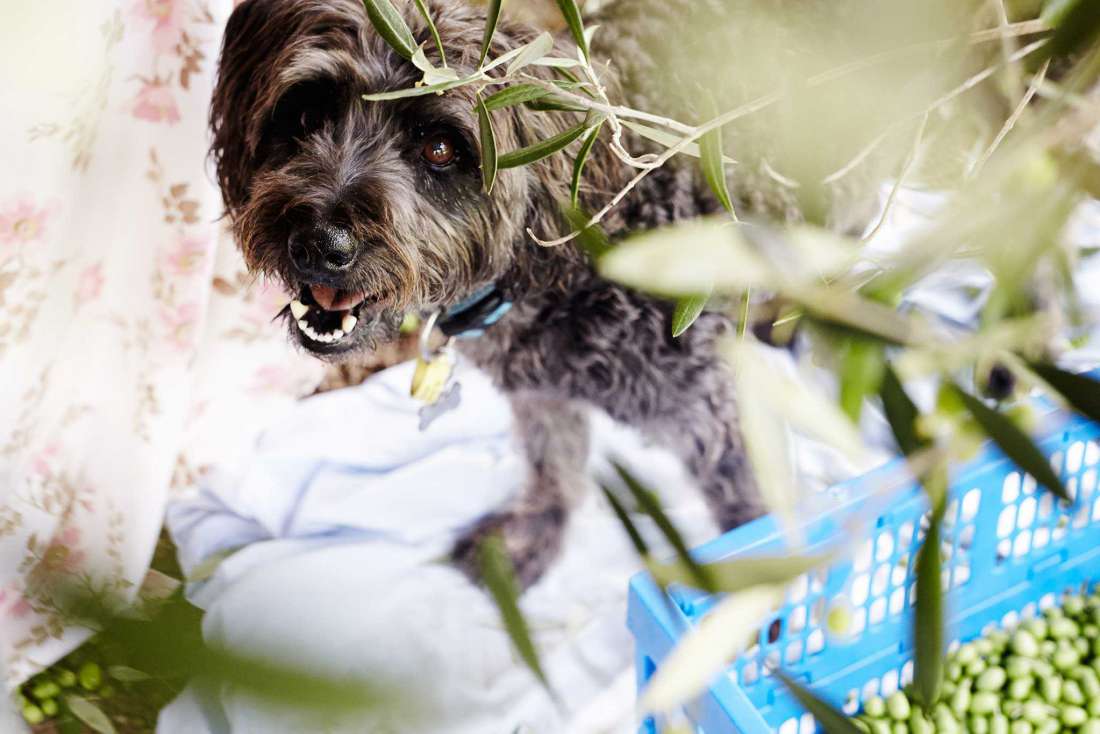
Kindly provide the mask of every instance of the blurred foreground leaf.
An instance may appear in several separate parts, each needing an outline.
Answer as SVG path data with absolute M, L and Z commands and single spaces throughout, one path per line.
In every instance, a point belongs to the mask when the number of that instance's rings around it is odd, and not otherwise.
M 781 669 L 776 668 L 773 672 L 784 684 L 804 708 L 813 715 L 816 721 L 827 734 L 861 734 L 861 730 L 843 713 L 792 678 Z
M 859 424 L 864 398 L 878 392 L 883 377 L 884 357 L 884 349 L 880 342 L 854 337 L 845 340 L 841 350 L 840 392 L 839 397 L 841 408 L 854 424 Z
M 979 399 L 955 386 L 954 388 L 966 409 L 980 426 L 1011 460 L 1060 498 L 1069 503 L 1070 499 L 1058 476 L 1040 450 L 1029 437 L 1008 418 L 987 406 Z
M 393 6 L 389 0 L 364 0 L 364 5 L 369 19 L 372 25 L 382 38 L 400 55 L 406 59 L 411 59 L 418 48 L 414 37 L 400 14 Z
M 479 565 L 482 577 L 499 611 L 506 630 L 515 648 L 525 663 L 545 688 L 549 691 L 549 684 L 541 665 L 536 648 L 531 638 L 528 626 L 518 606 L 519 590 L 515 580 L 514 571 L 501 539 L 497 536 L 490 536 L 481 542 L 478 549 Z
M 726 666 L 758 636 L 767 616 L 782 602 L 784 592 L 780 586 L 758 586 L 726 597 L 695 626 L 690 629 L 668 655 L 640 695 L 639 708 L 643 714 L 668 712 L 682 705 L 705 689 Z
M 1050 2 L 1048 8 L 1044 8 L 1043 15 L 1044 19 L 1056 24 L 1054 35 L 1044 51 L 1045 56 L 1054 57 L 1070 55 L 1081 47 L 1091 42 L 1100 32 L 1100 4 L 1094 0 L 1070 0 L 1066 2 Z
M 677 337 L 686 332 L 702 312 L 710 298 L 709 294 L 695 295 L 682 297 L 677 300 L 672 318 L 672 337 Z
M 716 591 L 724 593 L 733 593 L 757 586 L 768 585 L 783 585 L 812 570 L 828 564 L 834 558 L 830 553 L 817 555 L 763 556 L 738 557 L 701 565 L 713 583 Z M 694 573 L 682 563 L 650 563 L 650 571 L 661 586 L 673 583 L 691 586 L 696 585 Z
M 648 546 L 630 517 L 628 513 L 613 491 L 605 486 L 601 485 L 601 489 L 609 503 L 615 515 L 627 534 L 638 555 L 644 560 L 649 559 L 650 553 Z
M 615 469 L 623 483 L 629 490 L 639 508 L 651 518 L 675 551 L 680 561 L 688 570 L 694 580 L 694 584 L 704 590 L 714 592 L 714 585 L 709 576 L 692 555 L 682 536 L 663 510 L 657 497 L 652 491 L 645 487 L 622 466 L 615 464 Z
M 1062 395 L 1074 410 L 1093 421 L 1100 422 L 1100 382 L 1085 376 L 1066 371 L 1050 364 L 1028 363 L 1029 368 L 1037 374 L 1049 385 Z
M 916 423 L 919 416 L 919 411 L 906 392 L 892 367 L 888 363 L 885 368 L 880 386 L 880 394 L 883 404 L 884 412 L 898 447 L 904 455 L 909 456 L 926 446 L 929 442 L 917 434 Z
M 942 520 L 946 503 L 946 470 L 932 470 L 924 480 L 932 506 L 929 526 L 916 563 L 916 596 L 914 622 L 914 684 L 923 704 L 929 711 L 938 702 L 943 681 L 945 622 L 942 578 L 941 535 Z
M 74 695 L 67 695 L 64 699 L 66 705 L 72 714 L 91 729 L 98 734 L 117 734 L 116 730 L 108 716 L 97 705 L 82 697 Z

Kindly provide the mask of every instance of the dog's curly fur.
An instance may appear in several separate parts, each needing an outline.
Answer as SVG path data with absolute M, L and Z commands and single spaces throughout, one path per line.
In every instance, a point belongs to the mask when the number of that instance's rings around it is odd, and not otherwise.
M 541 575 L 559 547 L 568 515 L 588 481 L 581 475 L 587 450 L 586 408 L 593 404 L 679 454 L 696 477 L 719 524 L 726 529 L 758 516 L 763 509 L 742 448 L 731 378 L 715 347 L 731 327 L 725 317 L 707 312 L 680 338 L 670 336 L 671 304 L 601 279 L 576 245 L 542 248 L 526 232 L 550 235 L 562 231 L 559 203 L 566 199 L 572 157 L 556 155 L 531 166 L 501 171 L 491 196 L 481 191 L 475 100 L 469 88 L 390 102 L 364 103 L 361 93 L 411 87 L 421 74 L 387 46 L 370 25 L 360 0 L 247 0 L 235 10 L 227 27 L 211 114 L 212 152 L 232 227 L 250 267 L 280 277 L 295 290 L 310 285 L 288 255 L 288 240 L 297 226 L 342 227 L 357 245 L 354 267 L 324 285 L 374 296 L 359 313 L 360 327 L 337 347 L 307 343 L 318 355 L 337 358 L 392 338 L 404 312 L 427 312 L 455 304 L 485 284 L 496 283 L 515 307 L 481 338 L 464 343 L 463 350 L 510 395 L 530 464 L 529 484 L 515 502 L 478 523 L 455 548 L 455 559 L 468 570 L 477 538 L 490 531 L 502 533 L 525 586 Z M 661 90 L 686 86 L 667 67 L 652 60 L 648 42 L 666 33 L 670 17 L 682 27 L 692 7 L 722 14 L 716 25 L 732 22 L 730 0 L 631 0 L 608 9 L 594 51 L 612 96 L 649 111 L 701 116 L 679 104 L 691 94 L 662 96 Z M 612 238 L 720 210 L 691 160 L 674 162 L 650 175 L 604 223 Z M 462 73 L 476 69 L 485 20 L 484 11 L 459 0 L 428 0 L 450 64 Z M 534 111 L 521 105 L 493 112 L 498 149 L 514 150 L 565 130 L 580 118 L 575 113 Z M 581 188 L 581 207 L 596 210 L 636 172 L 597 145 Z M 789 189 L 761 183 L 743 172 L 735 189 L 743 207 L 783 218 L 797 218 L 801 207 Z M 426 166 L 417 153 L 426 136 L 442 128 L 452 137 L 459 157 L 443 171 Z M 503 21 L 490 49 L 494 57 L 533 39 L 535 31 Z M 436 49 L 412 2 L 395 2 L 430 57 Z M 551 80 L 551 70 L 532 66 L 530 72 Z M 645 141 L 627 138 L 632 149 L 645 150 Z

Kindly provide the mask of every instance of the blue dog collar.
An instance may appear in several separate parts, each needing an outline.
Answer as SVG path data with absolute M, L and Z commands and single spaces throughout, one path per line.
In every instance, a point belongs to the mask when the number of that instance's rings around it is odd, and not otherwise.
M 493 283 L 478 290 L 457 304 L 448 308 L 441 316 L 437 325 L 446 336 L 458 338 L 475 338 L 484 334 L 485 329 L 499 321 L 512 307 L 512 303 L 504 298 L 503 294 Z

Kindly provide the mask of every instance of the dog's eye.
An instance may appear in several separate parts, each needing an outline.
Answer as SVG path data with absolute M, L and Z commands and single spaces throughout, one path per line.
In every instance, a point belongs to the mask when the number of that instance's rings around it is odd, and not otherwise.
M 422 158 L 432 166 L 441 168 L 450 165 L 456 158 L 456 147 L 453 139 L 448 134 L 438 133 L 425 139 L 421 152 Z

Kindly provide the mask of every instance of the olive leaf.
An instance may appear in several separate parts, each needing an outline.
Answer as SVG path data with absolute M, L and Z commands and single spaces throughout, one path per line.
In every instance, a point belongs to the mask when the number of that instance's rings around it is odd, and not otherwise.
M 902 453 L 908 456 L 926 446 L 928 441 L 916 432 L 916 422 L 920 412 L 905 391 L 892 366 L 886 364 L 879 388 L 879 393 L 883 403 L 884 412 L 896 442 Z
M 112 665 L 107 668 L 108 675 L 118 681 L 128 683 L 145 681 L 152 678 L 149 674 L 131 667 L 123 665 Z
M 489 0 L 487 7 L 487 18 L 478 65 L 483 65 L 487 56 L 494 35 L 498 24 L 501 10 L 504 0 Z
M 702 564 L 703 568 L 719 593 L 737 593 L 756 586 L 785 584 L 812 570 L 827 565 L 833 558 L 833 554 L 817 554 L 813 555 L 761 556 L 740 557 Z M 693 572 L 682 563 L 675 562 L 649 563 L 649 570 L 657 581 L 663 585 L 674 583 L 689 585 L 695 584 Z
M 540 682 L 549 690 L 549 684 L 541 665 L 537 650 L 531 638 L 528 626 L 518 606 L 519 590 L 515 581 L 514 570 L 504 548 L 503 541 L 497 536 L 490 536 L 481 542 L 478 548 L 478 560 L 482 578 L 497 607 L 508 634 L 517 652 Z
M 441 38 L 437 28 L 426 5 L 424 0 L 414 0 L 417 7 L 427 25 L 435 43 L 440 56 L 443 67 L 446 68 L 447 64 L 446 56 Z
M 622 120 L 620 124 L 633 131 L 642 137 L 657 143 L 667 148 L 675 146 L 682 142 L 682 137 L 662 130 L 629 120 Z M 702 154 L 698 144 L 693 142 L 686 145 L 679 152 L 699 159 Z M 726 164 L 736 164 L 735 160 L 723 154 L 722 161 Z
M 680 561 L 689 571 L 694 585 L 712 593 L 715 589 L 713 582 L 706 571 L 692 555 L 681 534 L 665 513 L 654 493 L 643 485 L 619 464 L 614 464 L 616 471 L 623 483 L 631 493 L 639 509 L 651 518 L 675 551 Z
M 534 84 L 525 83 L 509 86 L 486 97 L 484 101 L 485 108 L 489 111 L 501 109 L 539 99 L 548 96 L 552 92 Z
M 705 133 L 700 140 L 701 166 L 706 182 L 718 200 L 736 221 L 737 217 L 727 185 L 723 161 L 722 137 L 720 127 Z
M 483 78 L 478 74 L 435 84 L 377 93 L 362 94 L 362 99 L 366 101 L 382 101 L 413 97 L 422 96 L 443 92 Z
M 589 155 L 598 138 L 601 129 L 603 124 L 602 120 L 594 126 L 583 142 L 581 147 L 574 162 L 570 191 L 570 200 L 573 206 L 577 206 L 578 202 L 580 185 L 583 171 Z
M 914 685 L 925 707 L 930 710 L 939 700 L 943 679 L 944 637 L 944 606 L 942 581 L 941 534 L 942 520 L 945 504 L 946 491 L 936 492 L 933 487 L 927 487 L 929 496 L 941 498 L 931 512 L 930 524 L 916 562 L 916 578 L 914 628 Z M 931 477 L 926 477 L 925 482 L 946 481 L 945 472 L 936 470 Z
M 372 25 L 382 38 L 401 56 L 411 60 L 417 48 L 415 40 L 405 21 L 389 0 L 363 0 L 368 17 Z
M 477 105 L 479 128 L 479 134 L 481 149 L 481 163 L 483 183 L 483 188 L 486 194 L 491 194 L 498 171 L 498 158 L 495 139 L 495 135 L 490 114 L 482 98 L 478 94 Z
M 953 387 L 969 413 L 980 426 L 1011 460 L 1062 499 L 1069 503 L 1070 499 L 1065 488 L 1045 457 L 1028 436 L 1008 418 L 985 405 L 982 401 L 958 387 Z
M 1042 53 L 1048 57 L 1066 56 L 1088 43 L 1100 32 L 1100 4 L 1092 0 L 1078 0 L 1070 3 L 1050 3 L 1058 7 L 1049 10 L 1045 8 L 1043 13 L 1044 19 L 1054 21 L 1056 25 L 1054 33 L 1049 43 Z
M 644 559 L 648 559 L 650 555 L 648 546 L 614 492 L 605 486 L 601 485 L 601 489 L 618 520 L 627 534 L 638 555 Z
M 1062 395 L 1074 410 L 1093 421 L 1100 422 L 1100 382 L 1079 374 L 1068 372 L 1049 364 L 1029 363 L 1029 368 L 1037 374 L 1049 385 Z
M 117 734 L 116 730 L 108 716 L 96 705 L 83 697 L 72 695 L 67 695 L 64 700 L 67 707 L 74 716 L 98 734 Z
M 777 668 L 773 672 L 783 683 L 804 708 L 811 714 L 826 734 L 860 734 L 860 729 L 845 715 L 831 704 L 822 699 L 782 670 Z
M 590 216 L 576 207 L 567 205 L 562 208 L 563 217 L 572 229 L 577 232 L 576 240 L 578 245 L 588 256 L 592 261 L 598 261 L 614 248 L 606 234 L 598 224 L 589 224 Z
M 585 107 L 549 97 L 524 103 L 528 108 L 537 111 L 552 111 L 575 112 L 585 112 Z
M 675 338 L 686 332 L 702 312 L 710 298 L 709 293 L 681 297 L 677 300 L 672 318 L 672 336 Z
M 432 85 L 454 81 L 458 80 L 458 73 L 453 69 L 446 67 L 438 68 L 433 65 L 427 57 L 423 46 L 418 47 L 411 60 L 414 65 L 424 73 L 422 81 L 424 85 Z
M 524 46 L 523 51 L 510 62 L 506 69 L 506 75 L 510 76 L 519 70 L 543 58 L 553 50 L 554 41 L 550 33 L 542 32 L 534 40 Z
M 845 339 L 841 347 L 839 401 L 843 410 L 854 423 L 858 425 L 865 396 L 878 393 L 883 374 L 884 360 L 884 349 L 881 342 L 855 337 Z
M 523 148 L 503 154 L 499 157 L 498 164 L 500 169 L 512 168 L 527 165 L 543 159 L 561 150 L 577 139 L 589 129 L 589 123 L 583 122 L 561 133 Z
M 589 57 L 589 50 L 582 19 L 579 8 L 574 0 L 557 0 L 558 6 L 569 29 L 574 40 L 586 59 Z

